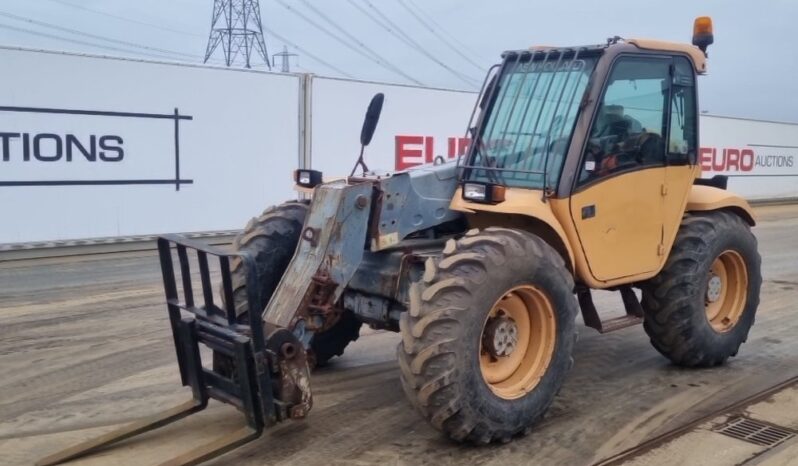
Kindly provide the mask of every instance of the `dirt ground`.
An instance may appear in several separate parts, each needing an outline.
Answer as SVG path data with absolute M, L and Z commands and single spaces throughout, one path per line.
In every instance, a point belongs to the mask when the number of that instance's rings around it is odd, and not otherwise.
M 412 411 L 401 390 L 394 356 L 397 334 L 367 331 L 343 356 L 313 375 L 314 407 L 306 421 L 284 423 L 257 440 L 210 463 L 219 465 L 294 464 L 306 465 L 351 464 L 411 465 L 424 464 L 557 464 L 587 466 L 798 375 L 798 320 L 795 315 L 798 289 L 798 206 L 759 208 L 760 223 L 755 230 L 763 257 L 764 284 L 757 322 L 739 355 L 724 367 L 704 370 L 683 370 L 672 366 L 652 348 L 640 326 L 602 335 L 582 326 L 575 352 L 576 365 L 546 419 L 529 436 L 504 445 L 477 448 L 457 445 L 441 437 Z M 174 405 L 191 396 L 180 386 L 160 281 L 156 252 L 136 252 L 0 262 L 0 464 L 24 466 L 55 450 Z M 160 430 L 130 440 L 73 464 L 92 465 L 152 465 L 233 430 L 244 421 L 236 410 L 216 403 L 204 412 Z M 600 295 L 596 303 L 605 314 L 619 313 L 622 305 L 614 295 Z

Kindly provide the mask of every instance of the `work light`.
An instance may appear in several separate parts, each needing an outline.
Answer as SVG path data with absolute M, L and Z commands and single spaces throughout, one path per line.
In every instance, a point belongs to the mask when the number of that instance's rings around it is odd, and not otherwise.
M 321 184 L 322 180 L 322 172 L 315 170 L 295 170 L 295 182 L 299 185 L 303 187 L 312 188 L 319 184 Z
M 505 201 L 505 186 L 468 182 L 463 184 L 462 193 L 462 197 L 466 200 L 475 202 L 490 203 L 497 203 Z
M 486 201 L 486 187 L 485 185 L 470 183 L 465 183 L 463 189 L 463 197 L 468 200 L 479 201 Z

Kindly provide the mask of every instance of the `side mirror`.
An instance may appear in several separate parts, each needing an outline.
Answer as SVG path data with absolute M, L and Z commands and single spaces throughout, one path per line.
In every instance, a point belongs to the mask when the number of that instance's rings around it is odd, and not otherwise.
M 360 137 L 361 146 L 367 146 L 371 141 L 378 123 L 384 100 L 384 93 L 377 93 L 372 99 L 368 107 L 363 124 Z

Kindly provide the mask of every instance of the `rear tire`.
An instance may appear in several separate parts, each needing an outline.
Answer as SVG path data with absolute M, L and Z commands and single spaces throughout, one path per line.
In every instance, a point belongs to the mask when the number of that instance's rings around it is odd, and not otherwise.
M 315 334 L 311 342 L 312 356 L 312 362 L 317 367 L 321 367 L 326 365 L 331 358 L 338 356 L 342 356 L 346 347 L 352 342 L 358 340 L 360 330 L 362 323 L 351 311 L 345 310 L 341 315 L 338 321 L 327 331 Z
M 688 367 L 705 367 L 723 364 L 728 358 L 736 355 L 741 344 L 745 342 L 755 319 L 761 285 L 760 258 L 757 248 L 757 242 L 748 225 L 737 215 L 723 210 L 699 214 L 688 214 L 683 220 L 669 257 L 662 271 L 655 277 L 641 286 L 643 293 L 642 305 L 645 313 L 644 328 L 656 349 L 675 364 Z
M 576 337 L 575 319 L 577 307 L 573 292 L 574 282 L 560 255 L 540 238 L 523 231 L 501 228 L 489 228 L 483 231 L 471 230 L 461 240 L 448 242 L 439 263 L 428 260 L 422 281 L 412 284 L 410 309 L 402 315 L 400 323 L 402 341 L 397 348 L 402 385 L 409 400 L 432 425 L 454 440 L 482 444 L 494 441 L 508 442 L 513 436 L 528 432 L 550 406 L 573 362 L 571 355 Z M 496 356 L 496 332 L 495 319 L 510 317 L 517 338 L 508 354 Z M 517 354 L 521 363 L 507 366 Z M 528 317 L 513 312 L 526 308 Z
M 266 210 L 258 217 L 251 219 L 245 228 L 233 241 L 234 250 L 249 252 L 255 260 L 261 299 L 260 312 L 264 309 L 276 289 L 296 250 L 309 206 L 307 201 L 288 201 L 278 206 L 274 206 Z M 311 342 L 311 348 L 317 365 L 323 365 L 333 357 L 342 355 L 346 346 L 358 338 L 361 324 L 351 312 L 345 312 L 337 323 L 325 332 L 316 334 Z M 240 322 L 246 323 L 248 318 L 248 306 L 245 271 L 241 260 L 235 260 L 232 265 L 232 274 L 233 294 L 237 316 Z

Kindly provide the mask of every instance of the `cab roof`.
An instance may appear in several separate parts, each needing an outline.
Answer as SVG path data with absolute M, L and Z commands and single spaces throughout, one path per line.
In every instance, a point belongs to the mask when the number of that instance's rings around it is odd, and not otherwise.
M 698 47 L 689 44 L 656 40 L 650 39 L 635 38 L 625 41 L 636 46 L 641 49 L 685 53 L 690 57 L 695 69 L 698 74 L 703 74 L 707 72 L 706 55 Z
M 706 55 L 696 46 L 684 43 L 672 42 L 650 39 L 639 38 L 623 39 L 619 37 L 615 37 L 608 40 L 606 44 L 591 45 L 572 47 L 561 47 L 537 45 L 531 46 L 528 51 L 514 51 L 508 53 L 539 52 L 566 51 L 571 50 L 594 51 L 602 50 L 615 45 L 624 43 L 633 45 L 641 50 L 662 51 L 672 53 L 681 53 L 687 55 L 690 59 L 695 69 L 698 74 L 705 74 L 707 70 Z

